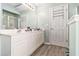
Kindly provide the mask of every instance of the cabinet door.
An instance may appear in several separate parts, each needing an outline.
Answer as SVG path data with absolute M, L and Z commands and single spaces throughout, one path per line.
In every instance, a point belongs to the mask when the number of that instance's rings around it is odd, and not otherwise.
M 76 54 L 76 23 L 72 24 L 69 26 L 69 41 L 70 43 L 69 44 L 70 56 L 75 56 Z
M 16 56 L 25 56 L 26 54 L 26 50 L 27 52 L 26 47 L 27 46 L 26 43 L 27 43 L 26 40 L 25 35 L 22 35 L 21 33 L 17 35 L 12 37 L 11 50 L 11 55 Z

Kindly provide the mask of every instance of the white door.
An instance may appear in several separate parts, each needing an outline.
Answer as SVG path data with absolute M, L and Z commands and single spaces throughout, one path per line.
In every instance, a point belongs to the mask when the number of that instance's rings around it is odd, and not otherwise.
M 50 21 L 49 34 L 49 41 L 51 44 L 65 47 L 67 46 L 68 34 L 67 19 L 68 21 L 68 5 L 66 4 L 62 5 L 60 5 L 53 8 L 51 8 L 49 9 L 50 15 L 50 19 L 51 17 Z

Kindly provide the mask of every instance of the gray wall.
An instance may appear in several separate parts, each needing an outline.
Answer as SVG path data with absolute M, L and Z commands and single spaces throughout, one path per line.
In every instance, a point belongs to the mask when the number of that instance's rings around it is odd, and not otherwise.
M 68 18 L 70 18 L 74 15 L 79 14 L 79 3 L 69 3 L 68 6 Z M 76 10 L 76 8 L 77 8 L 77 9 Z M 76 12 L 77 12 L 77 13 L 76 14 Z
M 0 46 L 1 44 L 0 48 L 1 52 L 0 50 L 0 56 L 10 56 L 11 54 L 11 37 L 6 35 L 0 35 Z

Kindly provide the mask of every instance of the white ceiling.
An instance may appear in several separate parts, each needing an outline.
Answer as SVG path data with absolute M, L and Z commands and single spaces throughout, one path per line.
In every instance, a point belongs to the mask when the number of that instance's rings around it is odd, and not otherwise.
M 15 7 L 20 6 L 22 4 L 20 3 L 7 3 L 7 4 L 12 6 Z
M 36 6 L 55 6 L 61 4 L 65 4 L 63 3 L 30 3 Z M 20 6 L 22 3 L 5 3 L 14 7 Z M 79 6 L 79 3 L 68 3 L 71 4 L 78 4 Z
M 61 4 L 65 4 L 63 3 L 30 3 L 33 5 L 38 7 L 41 6 L 55 6 Z M 8 3 L 6 4 L 10 5 L 14 7 L 17 7 L 23 4 L 21 3 Z
M 25 6 L 21 3 L 7 3 L 5 4 L 9 5 L 13 7 L 20 12 L 24 12 L 30 10 L 26 7 L 28 6 Z
M 20 12 L 28 11 L 29 9 L 28 10 L 27 6 L 25 6 L 21 3 L 4 3 L 11 6 L 15 8 Z M 46 7 L 44 6 L 48 7 L 52 7 L 63 3 L 31 3 L 31 5 L 33 5 L 35 7 Z
M 6 3 L 6 4 L 11 6 L 15 8 L 20 12 L 24 11 L 28 11 L 29 9 L 21 3 Z M 35 7 L 42 7 L 40 6 L 45 7 L 43 6 L 49 7 L 53 7 L 61 4 L 65 4 L 63 3 L 30 3 Z

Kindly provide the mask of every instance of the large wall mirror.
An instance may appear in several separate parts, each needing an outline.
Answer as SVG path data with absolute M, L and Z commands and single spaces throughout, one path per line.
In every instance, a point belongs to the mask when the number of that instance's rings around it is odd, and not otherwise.
M 2 24 L 4 29 L 18 29 L 18 19 L 19 15 L 15 14 L 5 10 L 3 10 L 3 23 Z

